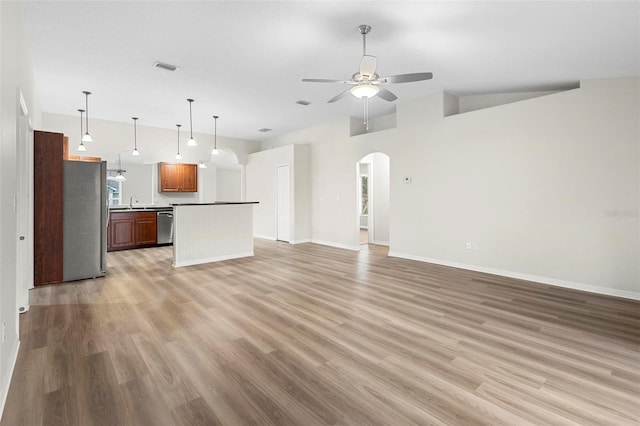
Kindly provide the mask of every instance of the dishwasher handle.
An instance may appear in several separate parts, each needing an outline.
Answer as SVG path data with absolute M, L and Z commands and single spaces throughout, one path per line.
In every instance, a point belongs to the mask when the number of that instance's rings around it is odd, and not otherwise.
M 171 218 L 173 217 L 173 213 L 171 212 L 159 212 L 158 211 L 157 216 L 165 216 Z

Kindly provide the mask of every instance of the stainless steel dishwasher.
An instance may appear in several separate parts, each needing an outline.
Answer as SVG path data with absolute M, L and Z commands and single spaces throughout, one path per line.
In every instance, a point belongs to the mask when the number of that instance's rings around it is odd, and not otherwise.
M 173 212 L 169 211 L 158 211 L 157 214 L 157 244 L 171 244 L 173 240 Z

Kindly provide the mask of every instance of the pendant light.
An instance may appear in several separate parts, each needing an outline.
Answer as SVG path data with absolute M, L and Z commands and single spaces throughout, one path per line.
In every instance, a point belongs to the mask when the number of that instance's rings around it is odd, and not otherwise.
M 211 153 L 213 155 L 219 155 L 219 152 L 217 148 L 217 118 L 218 120 L 219 116 L 213 116 L 215 125 L 214 130 L 214 147 Z
M 81 140 L 80 144 L 77 148 L 77 151 L 86 151 L 86 148 L 84 144 L 82 139 L 83 135 L 83 114 L 85 110 L 81 109 L 77 109 L 80 113 L 80 117 L 81 129 L 80 127 L 81 133 L 80 131 L 81 136 L 80 140 Z
M 195 101 L 192 99 L 186 99 L 189 103 L 190 124 L 190 137 L 187 144 L 189 146 L 196 146 L 197 144 L 194 138 L 193 137 L 192 114 L 192 103 Z
M 126 171 L 122 169 L 121 154 L 122 153 L 118 153 L 119 159 L 119 167 L 117 171 L 118 174 L 116 175 L 114 179 L 119 182 L 123 182 L 127 180 L 123 173 Z
M 141 155 L 140 154 L 137 148 L 137 130 L 136 123 L 138 119 L 137 117 L 132 117 L 133 122 L 134 126 L 134 150 L 132 151 L 132 155 L 137 156 Z
M 178 138 L 177 145 L 178 149 L 175 159 L 180 160 L 182 159 L 182 157 L 180 153 L 180 130 L 181 124 L 177 124 L 177 132 Z
M 202 169 L 206 169 L 207 167 L 207 165 L 203 162 L 205 161 L 199 161 L 198 167 Z
M 88 96 L 92 93 L 87 91 L 84 91 L 81 93 L 85 94 L 85 101 L 86 121 L 86 131 L 82 137 L 82 142 L 93 142 L 93 140 L 90 134 L 89 135 L 88 124 L 88 119 L 89 115 L 88 106 Z

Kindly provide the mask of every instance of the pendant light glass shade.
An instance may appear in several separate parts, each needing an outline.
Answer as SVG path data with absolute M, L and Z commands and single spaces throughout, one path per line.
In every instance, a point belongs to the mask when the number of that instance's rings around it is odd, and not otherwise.
M 217 148 L 217 119 L 220 117 L 218 116 L 213 116 L 214 120 L 214 147 L 211 153 L 213 155 L 219 155 L 219 152 Z
M 206 169 L 207 167 L 207 165 L 202 161 L 200 161 L 198 167 L 202 169 Z
M 133 122 L 134 126 L 134 150 L 132 151 L 132 155 L 137 156 L 141 155 L 140 154 L 137 148 L 137 125 L 136 125 L 138 118 L 136 117 L 132 117 Z
M 178 137 L 177 144 L 177 153 L 175 157 L 175 159 L 180 160 L 182 159 L 182 157 L 180 153 L 180 130 L 181 124 L 177 124 L 177 133 Z
M 192 99 L 186 99 L 189 103 L 190 124 L 190 137 L 187 144 L 189 146 L 195 146 L 198 144 L 197 143 L 193 137 L 192 115 L 192 103 L 195 101 Z
M 86 147 L 85 147 L 82 139 L 83 135 L 83 114 L 85 110 L 81 109 L 77 109 L 80 113 L 80 125 L 81 123 L 80 130 L 80 135 L 81 135 L 80 139 L 81 141 L 78 147 L 77 146 L 77 151 L 86 151 Z
M 92 93 L 87 91 L 83 91 L 82 93 L 85 94 L 85 98 L 86 124 L 86 130 L 82 137 L 81 141 L 84 142 L 93 142 L 93 140 L 90 134 L 89 133 L 88 121 L 89 117 L 88 104 L 88 96 Z

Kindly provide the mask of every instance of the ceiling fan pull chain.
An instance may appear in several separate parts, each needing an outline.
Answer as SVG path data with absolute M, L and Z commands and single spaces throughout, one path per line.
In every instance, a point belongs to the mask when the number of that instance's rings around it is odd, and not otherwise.
M 364 97 L 364 122 L 365 130 L 368 131 L 368 98 L 366 97 Z

